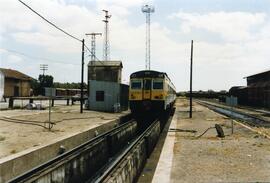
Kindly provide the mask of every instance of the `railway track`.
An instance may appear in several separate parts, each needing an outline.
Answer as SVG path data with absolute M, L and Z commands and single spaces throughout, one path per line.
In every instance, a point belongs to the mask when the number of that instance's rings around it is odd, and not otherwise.
M 144 164 L 146 160 L 150 155 L 154 148 L 157 141 L 159 137 L 160 131 L 160 121 L 156 120 L 149 126 L 149 127 L 132 142 L 130 144 L 106 169 L 105 171 L 101 172 L 100 176 L 97 177 L 97 178 L 89 182 L 97 182 L 95 183 L 104 182 L 118 182 L 120 178 L 122 182 L 134 182 L 143 168 Z M 135 174 L 132 173 L 135 171 L 125 171 L 130 169 L 129 166 L 133 166 L 133 168 L 139 171 Z M 139 158 L 141 162 L 136 164 L 136 162 Z M 127 175 L 123 177 L 122 178 L 123 173 Z
M 244 106 L 238 105 L 234 107 L 234 108 L 238 110 L 238 109 L 241 110 L 245 110 L 249 111 L 252 115 L 256 116 L 261 115 L 261 116 L 270 117 L 270 111 L 268 111 L 265 109 L 256 109 L 252 107 L 248 106 Z M 205 99 L 203 101 L 211 104 L 224 106 L 225 107 L 231 107 L 225 103 L 221 103 L 217 101 L 213 100 L 209 100 Z
M 142 169 L 146 160 L 153 149 L 159 137 L 160 131 L 160 122 L 156 120 L 138 135 L 137 122 L 133 119 L 107 132 L 98 136 L 79 146 L 66 152 L 47 162 L 9 181 L 10 183 L 25 182 L 44 182 L 48 183 L 52 182 L 56 183 L 69 182 L 113 182 L 122 178 L 124 182 L 133 182 L 136 178 Z M 125 167 L 127 164 L 129 168 L 119 169 L 119 167 Z
M 242 112 L 235 110 L 232 109 L 228 107 L 224 107 L 207 102 L 197 100 L 198 103 L 209 108 L 210 109 L 214 111 L 222 114 L 227 116 L 238 120 L 251 126 L 259 127 L 270 128 L 270 121 L 268 121 L 257 116 L 256 116 Z

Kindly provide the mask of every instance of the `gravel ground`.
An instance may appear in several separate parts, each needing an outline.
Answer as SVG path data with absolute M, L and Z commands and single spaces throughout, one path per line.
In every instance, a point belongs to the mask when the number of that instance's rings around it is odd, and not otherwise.
M 183 130 L 197 130 L 196 134 L 188 132 L 177 132 L 175 137 L 172 166 L 171 178 L 171 182 L 270 182 L 270 140 L 251 131 L 238 124 L 235 125 L 235 133 L 231 136 L 231 127 L 230 129 L 231 120 L 208 109 L 195 103 L 193 107 L 193 119 L 188 119 L 188 100 L 181 99 L 176 103 L 177 107 L 176 115 L 178 115 L 177 128 Z M 225 133 L 225 138 L 222 139 L 217 137 L 215 129 L 210 129 L 203 137 L 196 139 L 195 137 L 204 132 L 207 128 L 215 125 L 216 123 L 222 125 Z
M 51 116 L 52 122 L 56 122 L 56 125 L 50 131 L 42 127 L 30 125 L 8 122 L 2 119 L 9 118 L 30 121 L 37 121 L 41 122 L 48 121 L 48 110 L 44 110 L 40 111 L 36 110 L 6 110 L 0 112 L 0 158 L 22 151 L 29 148 L 38 146 L 48 144 L 52 142 L 78 133 L 102 124 L 106 123 L 111 120 L 115 119 L 127 112 L 119 113 L 109 113 L 90 111 L 85 110 L 83 114 L 79 113 L 79 105 L 74 105 L 72 106 L 59 106 L 53 107 L 53 111 Z

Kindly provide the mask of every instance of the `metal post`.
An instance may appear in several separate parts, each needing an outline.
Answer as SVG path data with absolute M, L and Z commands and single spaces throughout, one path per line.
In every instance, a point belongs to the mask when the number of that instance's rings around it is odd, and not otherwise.
M 233 114 L 233 107 L 234 103 L 233 99 L 234 101 L 233 96 L 230 96 L 230 100 L 231 110 L 231 134 L 235 133 L 234 132 L 234 127 Z
M 193 40 L 191 40 L 191 56 L 190 71 L 190 105 L 189 118 L 192 118 L 192 74 L 193 60 Z
M 80 101 L 81 99 L 80 108 L 80 113 L 83 113 L 83 92 L 84 78 L 84 45 L 85 47 L 84 42 L 84 38 L 82 41 L 82 61 L 81 76 L 81 96 Z
M 51 107 L 52 93 L 52 88 L 50 88 L 50 92 L 49 101 L 49 127 L 50 127 L 51 121 Z M 50 129 L 50 128 L 49 128 L 49 129 Z

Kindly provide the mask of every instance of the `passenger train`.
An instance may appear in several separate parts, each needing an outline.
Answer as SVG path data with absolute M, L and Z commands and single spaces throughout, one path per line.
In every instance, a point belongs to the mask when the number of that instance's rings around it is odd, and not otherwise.
M 171 108 L 175 102 L 176 96 L 176 91 L 175 87 L 169 78 L 166 73 L 150 70 L 143 70 L 131 74 L 130 77 L 129 103 L 131 112 L 134 114 L 157 113 L 165 111 Z

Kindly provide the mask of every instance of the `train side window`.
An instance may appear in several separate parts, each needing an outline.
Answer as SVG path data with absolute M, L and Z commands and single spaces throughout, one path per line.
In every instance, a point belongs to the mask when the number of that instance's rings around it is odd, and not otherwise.
M 154 81 L 153 84 L 153 89 L 163 89 L 163 81 L 162 80 L 160 81 Z
M 104 101 L 104 91 L 96 91 L 96 101 Z
M 137 80 L 135 81 L 131 81 L 131 89 L 141 89 L 142 87 L 141 81 Z

